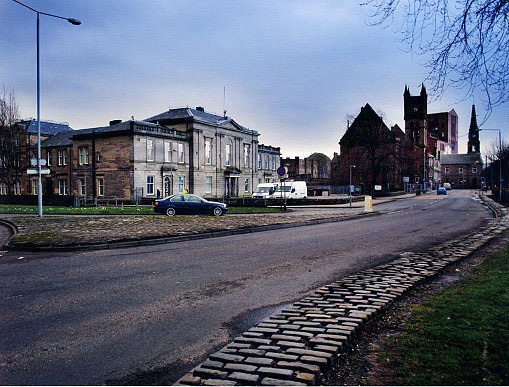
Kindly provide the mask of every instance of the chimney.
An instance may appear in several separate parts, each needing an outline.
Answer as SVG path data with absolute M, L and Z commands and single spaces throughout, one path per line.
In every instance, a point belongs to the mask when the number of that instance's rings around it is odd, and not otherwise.
M 116 120 L 111 120 L 109 123 L 110 126 L 116 125 L 121 123 L 123 121 L 118 119 Z
M 196 108 L 197 111 L 205 112 L 204 107 L 198 106 Z

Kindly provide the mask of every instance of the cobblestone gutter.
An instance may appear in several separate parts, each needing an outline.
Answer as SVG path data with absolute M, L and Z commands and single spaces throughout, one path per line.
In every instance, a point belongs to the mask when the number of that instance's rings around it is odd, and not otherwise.
M 329 370 L 336 360 L 336 355 L 345 350 L 367 322 L 378 315 L 391 303 L 413 287 L 435 275 L 451 263 L 464 258 L 509 227 L 509 216 L 506 209 L 487 198 L 482 199 L 498 217 L 485 226 L 466 236 L 449 241 L 420 253 L 405 254 L 390 262 L 358 273 L 329 284 L 316 290 L 306 297 L 281 311 L 267 318 L 235 339 L 181 378 L 175 385 L 319 385 L 321 376 Z

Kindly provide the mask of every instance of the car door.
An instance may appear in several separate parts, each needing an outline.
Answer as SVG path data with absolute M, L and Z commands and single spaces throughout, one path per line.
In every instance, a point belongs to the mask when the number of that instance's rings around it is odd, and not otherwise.
M 185 199 L 186 207 L 188 211 L 189 214 L 195 215 L 200 214 L 204 214 L 206 211 L 207 206 L 203 202 L 201 198 L 195 195 L 185 195 Z
M 183 195 L 175 195 L 170 198 L 170 201 L 169 206 L 174 207 L 176 211 L 176 213 L 181 214 L 186 214 L 185 203 Z

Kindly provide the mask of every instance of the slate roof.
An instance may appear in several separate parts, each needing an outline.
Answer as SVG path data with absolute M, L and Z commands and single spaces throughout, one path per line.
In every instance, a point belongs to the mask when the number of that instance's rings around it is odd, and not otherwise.
M 473 153 L 469 154 L 442 154 L 440 161 L 442 165 L 459 165 L 474 164 L 477 162 L 482 164 L 482 160 L 479 153 Z
M 41 135 L 50 136 L 56 135 L 58 133 L 72 130 L 67 123 L 58 123 L 47 121 L 41 121 Z M 22 121 L 26 126 L 26 132 L 33 134 L 37 134 L 37 120 L 31 120 L 29 121 Z
M 176 121 L 195 121 L 210 124 L 215 126 L 223 123 L 230 122 L 241 130 L 250 134 L 253 133 L 257 134 L 257 132 L 247 128 L 237 123 L 230 117 L 225 117 L 210 113 L 201 110 L 190 108 L 178 108 L 174 109 L 171 109 L 167 111 L 146 119 L 144 121 L 154 122 L 165 121 L 175 122 Z
M 363 144 L 364 134 L 366 130 L 370 127 L 374 128 L 381 124 L 380 135 L 385 132 L 385 134 L 390 135 L 391 133 L 389 129 L 383 121 L 381 117 L 376 113 L 370 105 L 367 102 L 365 106 L 361 107 L 361 111 L 354 120 L 340 140 L 340 144 L 352 146 Z
M 42 140 L 41 146 L 44 147 L 58 147 L 70 145 L 72 144 L 72 136 L 79 131 L 71 130 L 67 131 L 61 132 L 43 141 Z

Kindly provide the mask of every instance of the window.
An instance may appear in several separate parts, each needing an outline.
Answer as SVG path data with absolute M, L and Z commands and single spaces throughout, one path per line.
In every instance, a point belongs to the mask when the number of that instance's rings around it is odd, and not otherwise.
M 445 144 L 441 143 L 440 146 L 440 150 L 443 151 L 445 150 Z
M 154 156 L 155 150 L 154 148 L 155 144 L 155 140 L 151 139 L 147 139 L 147 159 L 146 157 L 147 162 L 155 161 L 154 160 Z
M 272 170 L 276 170 L 276 156 L 273 156 L 272 159 Z
M 86 181 L 84 178 L 80 178 L 79 180 L 78 178 L 79 195 L 82 196 L 86 196 Z
M 57 162 L 58 166 L 66 165 L 64 163 L 64 155 L 66 152 L 62 150 L 58 150 L 57 155 L 58 160 Z
M 21 182 L 19 181 L 15 181 L 17 182 L 13 183 L 13 189 L 14 195 L 21 195 Z
M 458 170 L 459 173 L 463 173 L 464 172 L 464 168 L 463 167 L 459 167 Z
M 147 195 L 154 195 L 154 177 L 153 175 L 149 175 L 146 179 L 146 191 Z
M 66 195 L 68 194 L 67 189 L 67 179 L 58 179 L 58 194 L 61 195 Z
M 100 177 L 96 179 L 97 185 L 97 196 L 104 196 L 104 178 Z
M 257 154 L 257 159 L 258 169 L 262 169 L 262 158 L 261 154 Z
M 173 196 L 170 200 L 172 202 L 183 202 L 184 200 L 184 199 L 183 195 L 177 195 Z
M 206 176 L 205 192 L 208 193 L 212 193 L 212 176 Z
M 244 181 L 244 192 L 249 192 L 249 178 L 245 178 Z
M 178 191 L 179 193 L 183 193 L 184 192 L 185 178 L 184 176 L 178 176 Z
M 211 165 L 212 161 L 212 140 L 208 138 L 206 138 L 205 141 L 205 164 L 210 165 Z
M 0 195 L 7 195 L 8 188 L 6 183 L 0 183 Z
M 101 161 L 101 157 L 100 152 L 96 152 L 96 162 L 100 162 Z
M 167 162 L 171 162 L 172 156 L 171 142 L 165 141 L 164 144 L 164 161 Z
M 88 165 L 88 147 L 80 147 L 79 150 L 79 165 Z
M 449 167 L 445 167 L 445 173 L 448 174 L 449 172 Z
M 178 143 L 178 163 L 183 163 L 185 162 L 184 145 L 183 143 Z
M 250 165 L 250 145 L 248 144 L 244 144 L 244 165 L 245 167 L 249 167 Z
M 38 181 L 37 179 L 33 179 L 32 182 L 32 193 L 33 195 L 37 195 L 38 193 Z
M 198 196 L 194 195 L 185 195 L 184 197 L 186 202 L 191 202 L 200 203 L 203 201 Z
M 52 155 L 51 150 L 48 150 L 47 153 L 47 165 L 48 167 L 51 166 L 51 161 Z
M 472 152 L 476 152 L 476 147 L 474 146 L 472 146 Z
M 232 161 L 232 144 L 227 144 L 226 147 L 226 157 L 225 162 L 226 166 L 230 166 Z
M 477 173 L 477 167 L 472 167 L 472 173 Z
M 269 155 L 265 155 L 264 165 L 264 169 L 269 169 Z

